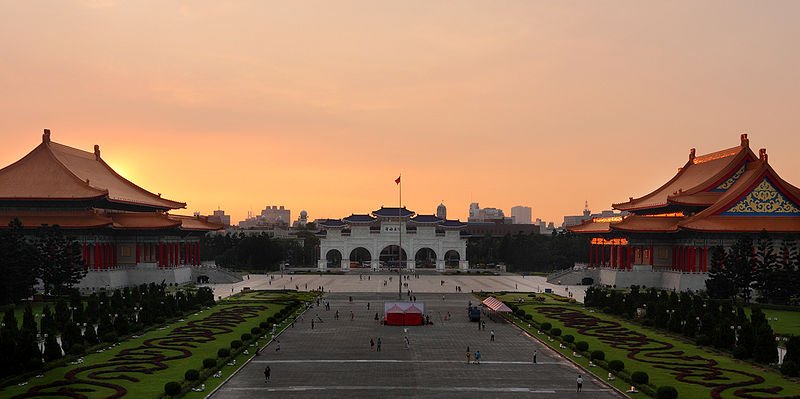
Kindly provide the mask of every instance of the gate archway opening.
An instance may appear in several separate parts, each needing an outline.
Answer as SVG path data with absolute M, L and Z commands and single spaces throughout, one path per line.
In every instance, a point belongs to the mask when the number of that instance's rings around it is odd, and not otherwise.
M 363 247 L 357 247 L 350 252 L 349 259 L 351 268 L 370 267 L 371 257 L 370 251 Z
M 327 267 L 332 268 L 341 267 L 342 255 L 340 251 L 335 249 L 331 249 L 326 253 L 326 257 Z
M 460 255 L 457 250 L 450 250 L 445 253 L 445 267 L 453 268 L 457 268 L 459 267 Z
M 430 248 L 422 248 L 417 251 L 415 258 L 415 264 L 417 268 L 435 268 L 437 259 L 435 251 Z
M 405 267 L 407 259 L 407 255 L 404 249 L 402 249 L 397 245 L 389 245 L 381 251 L 379 259 L 382 266 L 394 268 L 401 268 Z M 398 252 L 401 259 L 398 262 Z

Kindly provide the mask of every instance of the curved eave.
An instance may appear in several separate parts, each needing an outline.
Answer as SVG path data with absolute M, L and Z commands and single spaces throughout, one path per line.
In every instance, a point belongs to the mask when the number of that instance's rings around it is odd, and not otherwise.
M 781 217 L 771 217 L 757 216 L 753 217 L 733 216 L 711 216 L 703 219 L 679 225 L 682 229 L 700 232 L 727 233 L 735 232 L 740 233 L 757 233 L 762 231 L 766 231 L 772 233 L 788 233 L 795 234 L 800 233 L 800 217 L 785 216 Z
M 631 233 L 675 233 L 679 231 L 678 223 L 685 219 L 682 217 L 659 217 L 637 216 L 633 215 L 626 218 L 621 222 L 609 225 L 610 230 Z
M 580 225 L 568 227 L 567 229 L 571 232 L 578 234 L 596 234 L 611 233 L 610 222 L 596 222 L 588 221 Z

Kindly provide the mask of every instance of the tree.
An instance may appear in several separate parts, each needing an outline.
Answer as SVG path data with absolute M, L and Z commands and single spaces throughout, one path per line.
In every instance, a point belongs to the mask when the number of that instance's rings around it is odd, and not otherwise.
M 25 238 L 21 222 L 15 218 L 9 224 L 9 229 L 0 232 L 0 265 L 3 271 L 3 277 L 0 281 L 0 305 L 5 304 L 15 303 L 32 295 L 36 277 L 35 270 L 36 259 L 34 248 Z
M 44 226 L 39 230 L 36 244 L 37 252 L 37 273 L 43 282 L 45 294 L 54 293 L 60 295 L 66 294 L 72 286 L 80 281 L 87 274 L 82 257 L 80 243 L 67 239 L 59 227 L 55 225 L 51 227 Z
M 709 277 L 706 281 L 706 287 L 709 297 L 717 299 L 726 299 L 734 297 L 736 292 L 733 276 L 733 271 L 730 267 L 726 267 L 727 255 L 725 251 L 721 246 L 713 247 L 709 271 Z
M 774 333 L 767 320 L 764 314 L 759 307 L 753 307 L 751 314 L 751 322 L 755 337 L 755 342 L 753 348 L 753 357 L 755 361 L 768 364 L 777 362 L 778 358 L 777 344 L 775 340 Z
M 59 359 L 62 357 L 62 350 L 53 334 L 49 334 L 45 339 L 45 344 L 44 357 L 47 362 Z
M 755 267 L 755 263 L 753 255 L 753 246 L 752 239 L 748 236 L 742 236 L 734 245 L 731 249 L 727 258 L 726 267 L 730 267 L 732 271 L 734 285 L 736 292 L 746 303 L 750 301 L 753 281 L 753 271 Z
M 762 231 L 757 242 L 755 262 L 755 270 L 753 276 L 753 287 L 759 291 L 761 297 L 769 302 L 773 302 L 780 293 L 775 290 L 780 275 L 777 257 L 773 245 L 771 237 L 764 231 Z

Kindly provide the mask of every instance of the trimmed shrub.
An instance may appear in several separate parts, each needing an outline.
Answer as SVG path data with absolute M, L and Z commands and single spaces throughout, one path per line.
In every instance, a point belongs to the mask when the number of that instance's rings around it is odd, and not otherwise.
M 252 339 L 252 335 L 248 333 L 245 333 L 241 335 L 241 338 L 242 342 L 246 342 L 251 340 Z
M 257 327 L 253 327 L 251 330 L 251 334 L 255 336 L 257 336 L 261 334 L 262 330 L 261 328 Z
M 69 353 L 72 355 L 78 355 L 83 354 L 86 350 L 84 345 L 82 344 L 74 344 L 69 348 Z
M 233 349 L 236 349 L 242 347 L 242 341 L 238 340 L 234 340 L 230 343 L 230 347 Z
M 644 385 L 648 383 L 649 381 L 649 377 L 647 373 L 642 371 L 637 371 L 631 374 L 631 379 L 634 384 L 639 385 Z
M 563 341 L 567 343 L 572 343 L 575 341 L 575 337 L 572 335 L 568 334 L 563 336 Z
M 173 396 L 178 395 L 181 391 L 181 387 L 180 383 L 173 381 L 166 383 L 164 387 L 164 392 L 168 395 Z
M 614 372 L 618 372 L 624 370 L 624 363 L 620 360 L 612 360 L 608 362 L 608 368 Z
M 264 321 L 264 322 L 259 323 L 260 328 L 264 330 L 268 330 L 270 328 L 270 324 L 268 322 Z
M 101 339 L 103 342 L 110 343 L 116 343 L 118 338 L 116 333 L 114 332 L 108 332 L 103 335 Z
M 185 372 L 184 376 L 185 380 L 190 381 L 194 381 L 198 380 L 200 375 L 198 370 L 194 369 L 190 369 Z
M 780 369 L 782 374 L 789 376 L 796 377 L 800 374 L 800 368 L 796 362 L 791 360 L 783 362 Z
M 557 328 L 554 328 L 550 330 L 550 334 L 556 337 L 560 336 L 562 332 L 561 329 Z
M 275 316 L 271 316 L 267 319 L 268 327 L 269 328 L 271 328 L 273 324 L 277 323 L 276 322 L 276 320 Z
M 524 316 L 525 320 L 532 321 L 533 319 L 532 315 L 531 314 L 527 314 Z
M 597 350 L 593 351 L 592 351 L 590 355 L 591 360 L 595 361 L 596 360 L 603 360 L 605 359 L 605 355 L 603 351 Z
M 545 322 L 541 324 L 541 330 L 546 331 L 550 330 L 552 327 L 551 323 L 547 322 Z
M 515 311 L 515 314 L 520 317 L 524 317 L 526 314 L 525 310 L 524 310 L 520 308 Z
M 656 399 L 678 399 L 678 393 L 677 389 L 671 386 L 662 386 L 657 388 L 656 395 Z
M 207 358 L 203 360 L 203 367 L 209 369 L 215 367 L 217 363 L 216 359 L 211 358 Z
M 220 348 L 217 353 L 218 357 L 223 358 L 230 356 L 230 350 L 226 348 Z
M 584 352 L 588 350 L 589 348 L 589 346 L 587 342 L 583 341 L 580 341 L 576 343 L 576 349 L 579 351 Z

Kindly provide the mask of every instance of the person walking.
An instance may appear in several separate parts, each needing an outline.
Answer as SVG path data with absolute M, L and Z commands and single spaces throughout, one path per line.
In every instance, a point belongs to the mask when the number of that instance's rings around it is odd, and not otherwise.
M 370 338 L 370 348 L 371 352 L 373 349 L 374 351 L 375 343 L 374 339 Z
M 311 329 L 314 330 L 314 327 L 315 323 L 313 318 L 311 321 Z
M 264 370 L 265 382 L 268 383 L 270 379 L 271 370 L 269 366 L 267 365 Z
M 495 340 L 495 334 L 494 330 L 491 330 L 490 333 L 490 342 L 494 342 Z
M 578 375 L 577 380 L 576 378 L 577 388 L 577 392 L 581 392 L 582 388 L 583 380 L 581 376 L 582 375 Z
M 485 326 L 486 324 L 484 319 L 483 321 L 481 321 L 482 328 L 485 332 Z
M 355 320 L 354 319 L 354 314 L 352 310 L 350 312 L 351 317 L 351 321 Z
M 475 353 L 476 364 L 480 365 L 481 355 L 481 354 L 479 350 Z
M 469 348 L 467 348 L 466 355 L 466 361 L 467 365 L 469 365 L 471 360 L 471 351 L 470 353 Z
M 379 352 L 381 351 L 381 347 L 382 343 L 380 336 L 379 338 L 378 336 L 376 345 L 377 349 L 377 352 Z
M 368 302 L 367 305 L 367 310 L 370 310 L 370 302 Z
M 533 354 L 533 364 L 536 364 L 537 362 L 537 351 L 535 350 Z
M 275 352 L 279 352 L 280 350 L 280 341 L 278 340 L 276 340 L 276 345 Z

